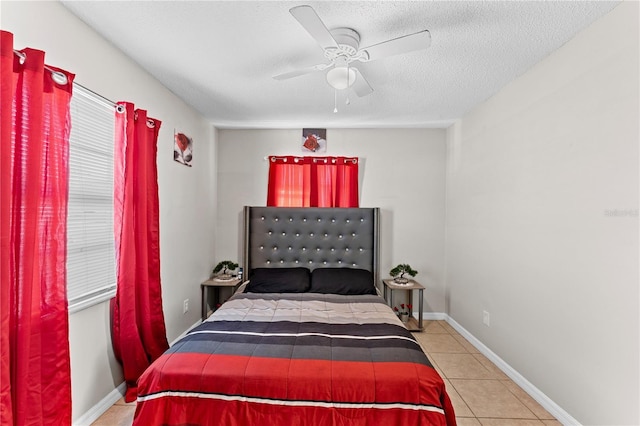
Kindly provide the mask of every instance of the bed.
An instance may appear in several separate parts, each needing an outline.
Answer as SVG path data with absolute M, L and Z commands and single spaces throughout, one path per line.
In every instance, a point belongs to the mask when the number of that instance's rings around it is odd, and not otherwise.
M 375 208 L 299 208 L 245 207 L 243 268 L 249 281 L 205 321 L 188 333 L 150 366 L 139 379 L 134 425 L 446 425 L 456 425 L 455 415 L 443 382 L 416 341 L 380 296 L 375 284 L 379 282 L 379 210 Z

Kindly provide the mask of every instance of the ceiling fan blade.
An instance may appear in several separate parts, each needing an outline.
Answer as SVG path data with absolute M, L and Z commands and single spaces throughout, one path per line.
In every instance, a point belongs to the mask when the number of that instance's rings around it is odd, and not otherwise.
M 368 60 L 373 60 L 421 49 L 427 49 L 431 43 L 431 37 L 428 30 L 424 30 L 420 32 L 390 40 L 365 48 L 361 49 L 361 51 L 366 51 L 368 55 Z
M 280 74 L 272 77 L 276 80 L 283 80 L 292 78 L 311 73 L 318 71 L 321 71 L 328 68 L 332 64 L 320 64 L 300 69 Z
M 350 67 L 355 71 L 356 75 L 355 81 L 351 87 L 358 97 L 362 97 L 371 94 L 374 90 L 356 67 Z
M 301 5 L 290 9 L 290 12 L 306 30 L 318 43 L 323 49 L 330 47 L 338 47 L 337 43 L 331 34 L 317 14 L 311 6 Z

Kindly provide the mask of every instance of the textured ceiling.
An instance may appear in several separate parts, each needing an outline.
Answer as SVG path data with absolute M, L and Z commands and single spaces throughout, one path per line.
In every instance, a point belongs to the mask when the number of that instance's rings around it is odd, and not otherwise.
M 66 7 L 134 60 L 173 92 L 221 128 L 378 127 L 445 127 L 485 100 L 568 41 L 579 31 L 616 6 L 619 2 L 591 1 L 544 1 L 522 2 L 482 1 L 412 2 L 295 1 L 62 1 Z M 344 103 L 349 90 L 338 93 L 338 112 L 334 113 L 334 90 L 326 83 L 324 71 L 282 81 L 273 80 L 274 75 L 325 62 L 322 49 L 288 11 L 301 3 L 311 5 L 328 28 L 351 27 L 360 33 L 362 46 L 369 46 L 390 39 L 428 29 L 432 39 L 431 48 L 360 64 L 359 68 L 375 91 L 362 99 L 349 93 L 350 105 Z

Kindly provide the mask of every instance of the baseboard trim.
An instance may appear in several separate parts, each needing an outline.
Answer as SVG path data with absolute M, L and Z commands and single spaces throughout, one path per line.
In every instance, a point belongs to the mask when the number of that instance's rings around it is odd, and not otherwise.
M 73 426 L 89 426 L 103 414 L 121 398 L 124 396 L 126 389 L 126 383 L 124 381 L 118 386 L 78 419 L 72 422 Z
M 530 382 L 474 336 L 447 314 L 443 314 L 447 323 L 449 324 L 501 370 L 546 410 L 565 426 L 582 426 L 579 422 Z
M 439 312 L 423 312 L 423 320 L 442 320 L 446 321 L 448 317 L 447 314 Z M 415 318 L 415 313 L 414 316 Z

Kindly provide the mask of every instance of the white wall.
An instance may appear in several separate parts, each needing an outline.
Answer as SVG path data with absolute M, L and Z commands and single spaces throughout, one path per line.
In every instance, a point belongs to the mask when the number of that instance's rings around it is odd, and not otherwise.
M 76 82 L 114 101 L 127 100 L 148 111 L 150 116 L 162 121 L 158 144 L 158 162 L 160 213 L 161 278 L 163 289 L 163 305 L 169 342 L 199 320 L 200 312 L 200 294 L 199 283 L 208 276 L 214 257 L 214 225 L 216 221 L 215 168 L 215 133 L 209 123 L 130 60 L 71 14 L 59 2 L 10 2 L 2 1 L 1 28 L 13 33 L 16 47 L 32 47 L 46 51 L 46 63 L 66 69 L 76 74 Z M 74 420 L 89 410 L 123 381 L 121 368 L 114 359 L 111 347 L 108 302 L 71 315 L 70 320 L 70 333 L 73 415 Z M 173 137 L 174 127 L 194 138 L 194 161 L 191 169 L 173 161 Z M 190 298 L 190 310 L 185 316 L 182 312 L 182 301 Z
M 455 124 L 448 133 L 447 198 L 447 283 L 449 295 L 449 313 L 453 318 L 583 425 L 639 425 L 639 331 L 638 217 L 639 71 L 638 2 L 627 2 L 611 12 Z M 482 325 L 483 309 L 490 313 L 490 328 Z
M 389 270 L 398 263 L 408 263 L 420 273 L 415 278 L 425 286 L 425 311 L 444 312 L 445 302 L 443 267 L 444 263 L 445 141 L 445 129 L 327 129 L 327 155 L 360 156 L 360 207 L 379 207 L 381 211 L 381 276 L 387 276 Z M 218 145 L 218 187 L 219 195 L 216 252 L 220 259 L 241 260 L 242 210 L 243 205 L 266 205 L 268 166 L 265 155 L 302 155 L 300 147 L 302 129 L 290 130 L 219 130 Z

